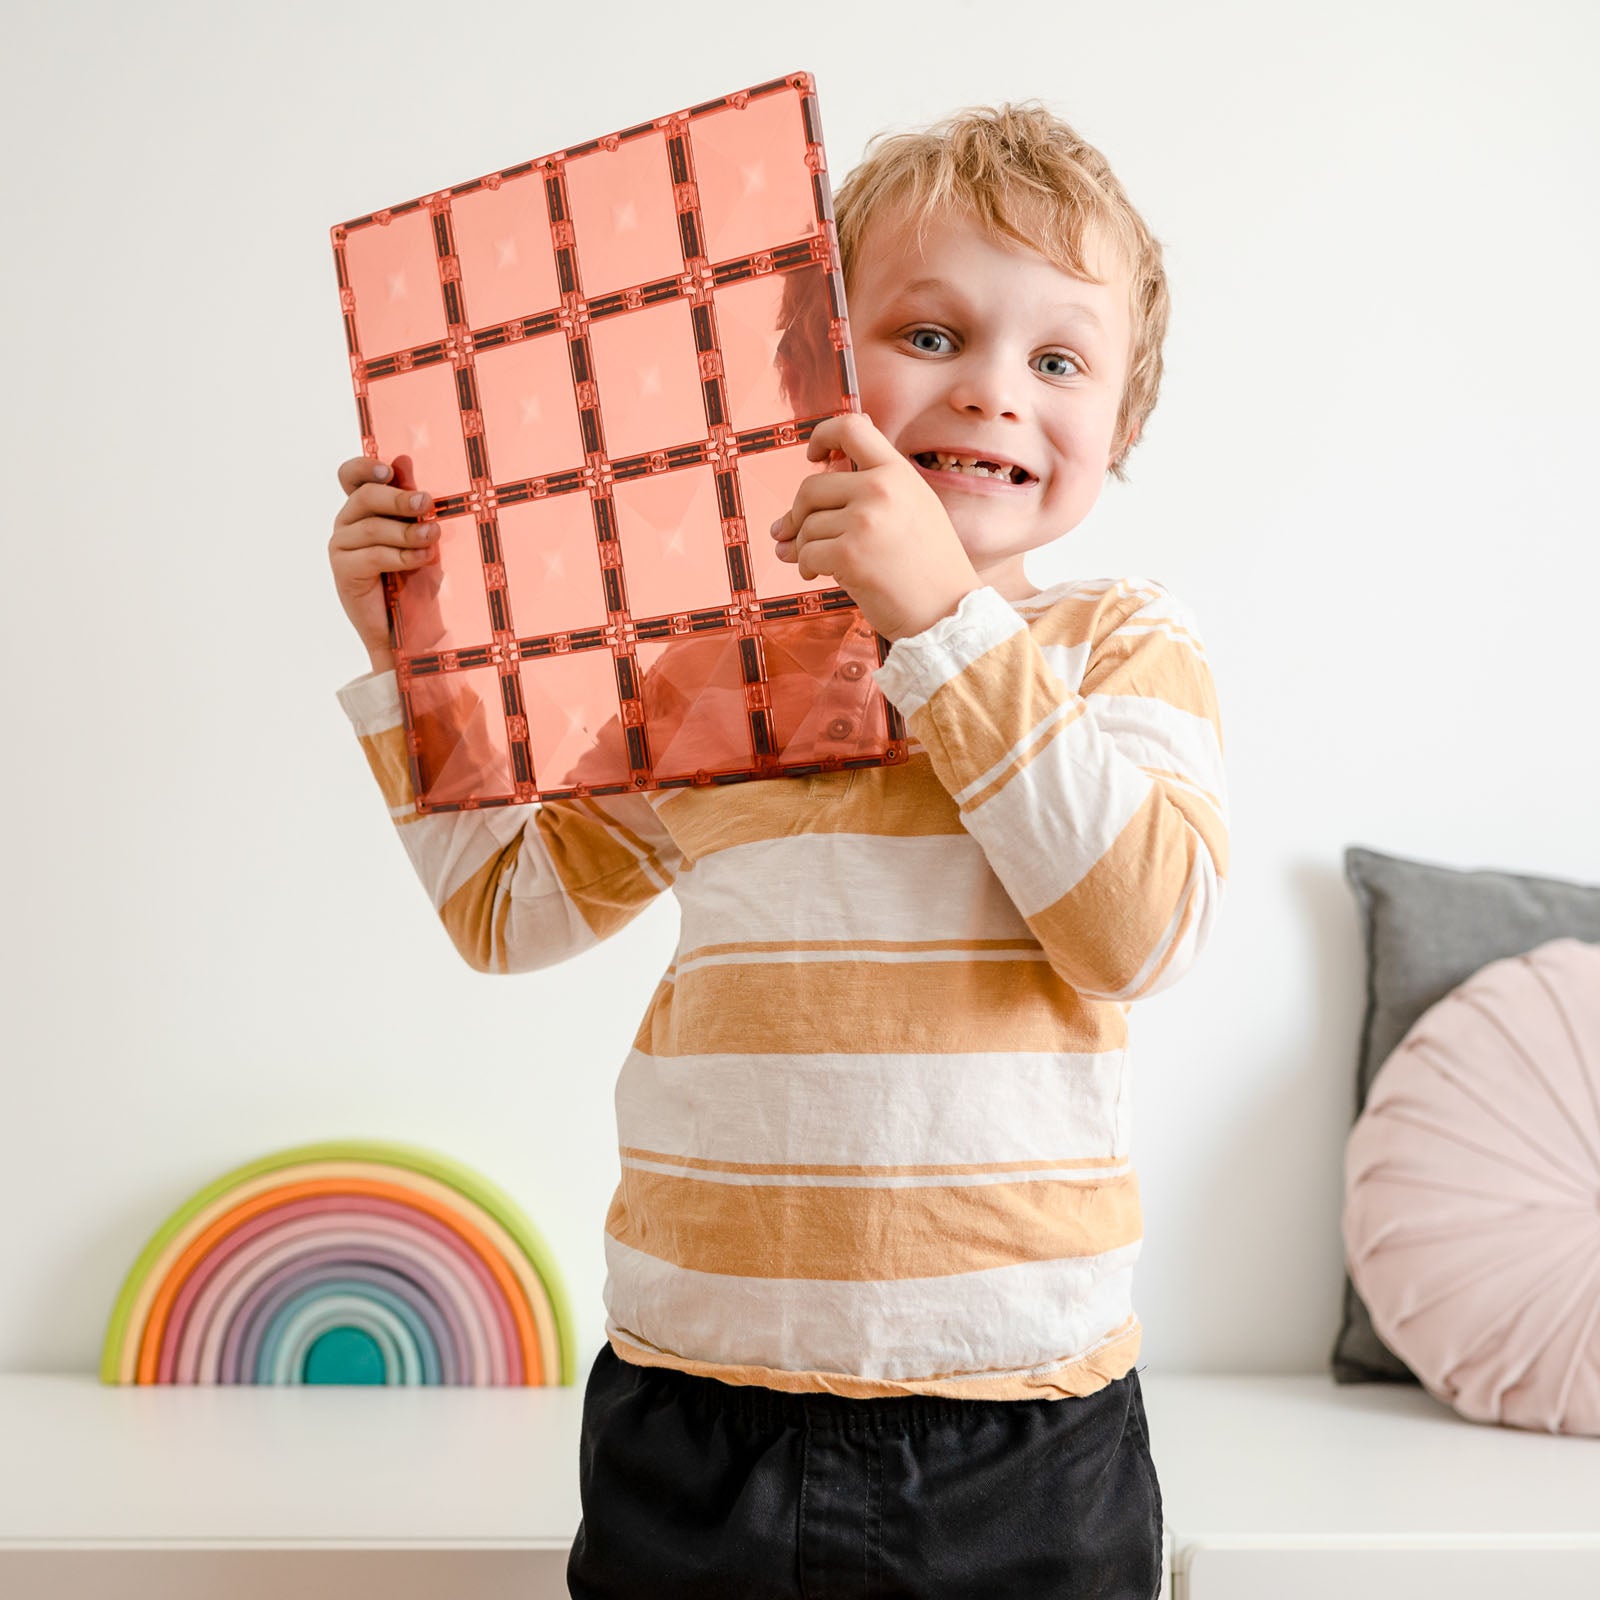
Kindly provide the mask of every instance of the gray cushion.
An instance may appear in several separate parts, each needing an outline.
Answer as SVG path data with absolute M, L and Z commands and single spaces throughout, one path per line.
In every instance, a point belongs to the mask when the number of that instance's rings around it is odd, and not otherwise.
M 1357 901 L 1366 953 L 1366 1008 L 1358 1055 L 1356 1116 L 1364 1109 L 1373 1076 L 1422 1013 L 1491 961 L 1524 953 L 1563 935 L 1600 942 L 1600 886 L 1486 870 L 1462 870 L 1424 863 L 1353 846 L 1345 850 L 1345 870 Z M 1344 1318 L 1331 1356 L 1336 1382 L 1417 1381 L 1415 1375 L 1379 1338 L 1347 1272 L 1344 1289 Z

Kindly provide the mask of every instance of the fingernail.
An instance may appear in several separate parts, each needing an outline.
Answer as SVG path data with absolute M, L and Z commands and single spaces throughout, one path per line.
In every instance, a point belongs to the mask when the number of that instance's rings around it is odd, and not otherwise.
M 387 481 L 392 474 L 392 469 L 386 464 L 379 463 L 374 470 L 374 477 L 381 481 Z
M 778 533 L 783 519 L 781 516 L 772 522 L 769 532 L 775 537 Z
M 409 504 L 413 510 L 420 509 L 424 502 L 425 498 L 425 494 L 419 492 L 411 495 Z

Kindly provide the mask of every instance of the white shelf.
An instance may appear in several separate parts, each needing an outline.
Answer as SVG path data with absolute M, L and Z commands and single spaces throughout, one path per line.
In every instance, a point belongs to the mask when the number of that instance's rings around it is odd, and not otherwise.
M 1143 1376 L 1153 1455 L 1163 1484 L 1174 1600 L 1483 1600 L 1528 1600 L 1547 1595 L 1600 1595 L 1600 1440 L 1473 1424 L 1413 1385 L 1337 1385 L 1327 1376 Z
M 23 1559 L 125 1552 L 339 1553 L 376 1552 L 537 1553 L 546 1584 L 555 1584 L 580 1515 L 576 1469 L 583 1389 L 103 1387 L 92 1375 L 0 1375 L 0 1592 L 25 1594 L 4 1578 Z M 1360 1594 L 1366 1600 L 1426 1594 L 1587 1593 L 1600 1594 L 1600 1441 L 1471 1424 L 1413 1386 L 1336 1386 L 1330 1378 L 1144 1374 L 1142 1380 L 1170 1538 L 1173 1600 L 1265 1600 L 1292 1591 L 1301 1600 Z M 455 1588 L 463 1596 L 501 1592 L 486 1583 Z
M 1414 1385 L 1380 1384 L 1341 1386 L 1324 1376 L 1167 1376 L 1142 1374 L 1154 1458 L 1163 1483 L 1168 1516 L 1186 1539 L 1259 1537 L 1352 1540 L 1409 1536 L 1509 1538 L 1568 1537 L 1591 1540 L 1600 1551 L 1600 1439 L 1552 1435 L 1470 1422 Z
M 581 1517 L 576 1471 L 583 1388 L 475 1388 L 348 1386 L 106 1386 L 90 1375 L 4 1375 L 0 1377 L 0 1550 L 113 1548 L 568 1549 Z

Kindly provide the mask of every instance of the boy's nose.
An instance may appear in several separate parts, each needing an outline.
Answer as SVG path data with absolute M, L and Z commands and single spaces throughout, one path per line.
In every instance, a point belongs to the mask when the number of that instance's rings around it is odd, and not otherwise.
M 996 362 L 974 361 L 953 373 L 948 398 L 952 407 L 967 414 L 1001 417 L 1016 417 L 1018 401 L 1013 377 Z

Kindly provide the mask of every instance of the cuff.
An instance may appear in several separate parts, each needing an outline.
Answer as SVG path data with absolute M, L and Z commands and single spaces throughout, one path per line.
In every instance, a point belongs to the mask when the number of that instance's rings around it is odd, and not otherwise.
M 336 690 L 337 698 L 359 736 L 368 736 L 388 730 L 403 723 L 403 713 L 398 690 L 398 677 L 394 669 L 372 672 L 352 680 Z
M 874 681 L 903 717 L 910 719 L 943 685 L 961 674 L 972 662 L 1026 626 L 1026 620 L 990 585 L 968 592 L 955 612 L 940 619 L 921 633 L 900 638 L 892 646 L 883 664 L 873 672 Z

